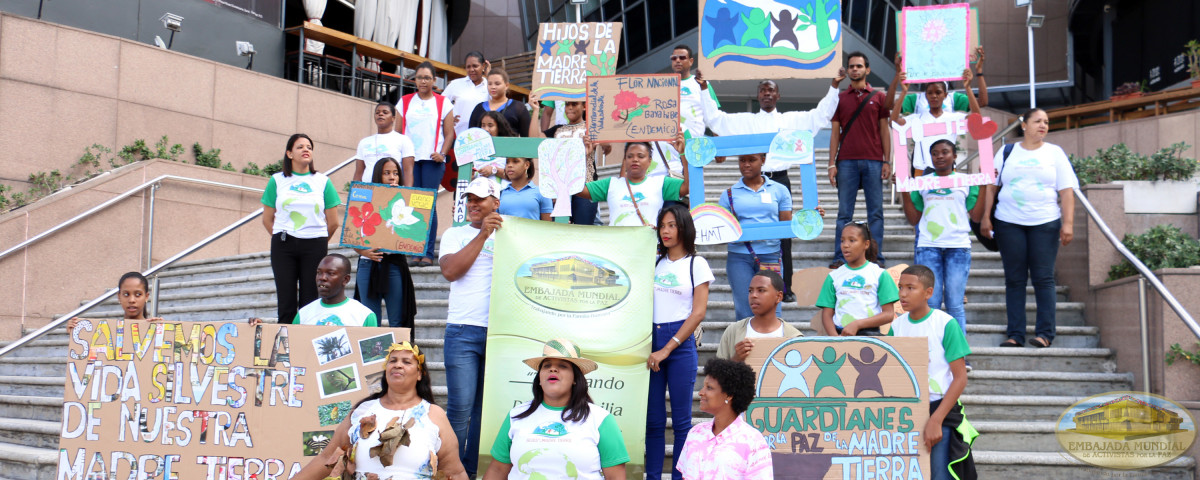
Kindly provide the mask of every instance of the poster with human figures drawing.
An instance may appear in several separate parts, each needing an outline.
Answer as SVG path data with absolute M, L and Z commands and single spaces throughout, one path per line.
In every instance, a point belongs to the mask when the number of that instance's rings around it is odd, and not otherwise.
M 901 12 L 901 37 L 903 56 L 903 68 L 907 75 L 906 83 L 920 83 L 932 81 L 954 81 L 960 79 L 969 63 L 970 27 L 969 29 L 970 9 L 967 3 L 922 7 L 906 7 Z
M 427 243 L 431 215 L 436 197 L 436 190 L 357 182 L 352 182 L 348 198 L 346 212 L 342 225 L 341 246 L 359 249 L 379 248 L 383 252 L 416 255 L 424 254 L 429 247 Z
M 921 437 L 928 415 L 928 343 L 925 337 L 800 337 L 788 339 L 755 338 L 754 348 L 746 361 L 756 372 L 755 399 L 743 415 L 745 421 L 762 433 L 772 451 L 775 478 L 841 479 L 846 478 L 930 478 L 929 452 Z
M 775 78 L 821 78 L 834 76 L 841 66 L 842 38 L 842 9 L 840 0 L 700 0 L 698 68 L 708 80 L 727 80 Z

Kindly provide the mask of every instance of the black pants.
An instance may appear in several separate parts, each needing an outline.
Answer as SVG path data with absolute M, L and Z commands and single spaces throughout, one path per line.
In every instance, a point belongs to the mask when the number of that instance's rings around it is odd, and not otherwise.
M 786 290 L 790 291 L 793 276 L 792 239 L 781 239 L 781 247 L 782 253 L 781 257 L 782 267 L 782 275 Z M 773 172 L 762 172 L 767 178 L 783 185 L 791 193 L 791 183 L 786 169 Z
M 327 253 L 328 238 L 301 239 L 282 233 L 272 235 L 270 255 L 271 264 L 277 291 L 278 319 L 279 323 L 293 323 L 300 305 L 307 305 L 318 298 L 315 277 L 318 265 Z

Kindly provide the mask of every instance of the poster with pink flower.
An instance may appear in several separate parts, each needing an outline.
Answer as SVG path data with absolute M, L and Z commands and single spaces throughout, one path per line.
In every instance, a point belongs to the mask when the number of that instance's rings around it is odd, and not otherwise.
M 431 212 L 435 208 L 436 190 L 359 182 L 352 182 L 346 204 L 346 213 L 342 223 L 340 246 L 362 249 L 379 248 L 382 252 L 416 255 L 423 255 L 428 248 L 427 239 L 430 226 Z
M 588 100 L 587 133 L 589 140 L 598 143 L 641 141 L 673 141 L 679 130 L 680 77 L 676 74 L 646 74 L 640 75 L 588 76 L 587 91 Z
M 962 78 L 963 72 L 969 65 L 970 30 L 969 26 L 970 10 L 968 3 L 904 8 L 901 13 L 901 45 L 904 53 L 903 68 L 907 75 L 906 83 L 919 83 L 933 81 L 954 81 Z

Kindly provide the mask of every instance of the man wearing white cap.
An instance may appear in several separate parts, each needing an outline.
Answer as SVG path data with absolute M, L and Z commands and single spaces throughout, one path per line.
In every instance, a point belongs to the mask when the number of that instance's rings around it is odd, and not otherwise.
M 460 456 L 469 476 L 474 479 L 478 466 L 478 448 L 483 387 L 484 363 L 493 263 L 493 232 L 501 227 L 502 217 L 498 212 L 500 192 L 498 185 L 484 177 L 477 177 L 465 188 L 469 224 L 450 228 L 443 233 L 440 245 L 439 262 L 443 276 L 451 282 L 444 345 L 447 385 L 449 391 L 446 410 L 449 421 L 459 442 Z

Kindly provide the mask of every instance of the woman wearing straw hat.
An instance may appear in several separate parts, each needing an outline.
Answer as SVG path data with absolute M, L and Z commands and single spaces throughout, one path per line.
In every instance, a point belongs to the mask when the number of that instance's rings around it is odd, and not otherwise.
M 537 381 L 533 383 L 533 400 L 513 408 L 502 425 L 491 450 L 493 461 L 486 472 L 485 480 L 499 480 L 505 478 L 531 478 L 535 473 L 541 478 L 563 478 L 621 480 L 626 478 L 624 464 L 630 461 L 621 432 L 614 418 L 604 409 L 592 403 L 584 375 L 597 369 L 596 362 L 581 357 L 579 348 L 569 340 L 555 339 L 545 343 L 542 356 L 526 359 L 525 363 L 538 372 Z M 547 437 L 554 437 L 554 443 L 544 442 Z
M 379 386 L 380 390 L 360 401 L 354 408 L 349 417 L 338 426 L 330 443 L 292 479 L 297 480 L 318 480 L 328 478 L 341 460 L 345 459 L 347 469 L 355 473 L 355 479 L 366 479 L 370 473 L 382 478 L 430 479 L 439 471 L 450 479 L 463 480 L 468 478 L 459 458 L 457 441 L 444 410 L 434 404 L 431 383 L 424 357 L 417 346 L 404 342 L 390 345 Z

